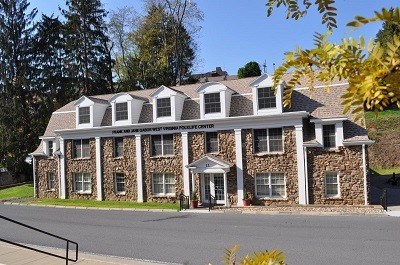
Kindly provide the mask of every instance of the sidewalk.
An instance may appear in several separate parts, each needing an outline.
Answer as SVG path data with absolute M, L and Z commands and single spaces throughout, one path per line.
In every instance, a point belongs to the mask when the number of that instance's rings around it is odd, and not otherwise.
M 65 260 L 40 253 L 2 242 L 0 242 L 0 265 L 21 265 L 25 264 L 34 265 L 62 265 L 66 264 Z M 154 265 L 169 264 L 171 263 L 166 263 L 151 261 L 140 260 L 117 257 L 89 254 L 80 252 L 78 255 L 78 262 L 73 262 L 69 261 L 68 264 L 95 265 Z M 39 248 L 48 252 L 61 255 L 65 255 L 65 252 L 59 249 L 47 248 L 35 246 L 35 248 Z

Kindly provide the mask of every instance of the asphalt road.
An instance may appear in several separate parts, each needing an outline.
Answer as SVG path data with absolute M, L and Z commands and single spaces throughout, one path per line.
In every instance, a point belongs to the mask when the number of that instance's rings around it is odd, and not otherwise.
M 209 214 L 162 212 L 138 212 L 114 210 L 89 210 L 7 205 L 0 205 L 0 215 L 5 216 L 78 242 L 80 250 L 86 252 L 168 262 L 195 264 L 221 264 L 224 249 L 240 243 L 239 257 L 249 252 L 277 248 L 285 252 L 287 264 L 396 264 L 400 264 L 400 218 L 380 216 L 311 216 L 236 214 Z M 64 247 L 58 242 L 0 219 L 0 237 L 15 241 L 45 246 Z

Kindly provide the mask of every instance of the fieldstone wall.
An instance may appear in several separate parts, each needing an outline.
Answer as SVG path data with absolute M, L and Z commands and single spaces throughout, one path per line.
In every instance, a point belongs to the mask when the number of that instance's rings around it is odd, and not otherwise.
M 261 205 L 292 204 L 298 204 L 298 188 L 297 167 L 296 144 L 295 127 L 284 127 L 283 130 L 284 150 L 284 154 L 264 154 L 262 155 L 254 154 L 253 145 L 253 133 L 251 129 L 245 130 L 242 131 L 242 137 L 244 169 L 244 184 L 247 192 L 251 192 L 254 197 L 255 194 L 255 174 L 263 172 L 274 172 L 285 173 L 286 183 L 286 198 L 263 198 L 261 199 L 253 198 L 252 204 Z
M 235 145 L 235 134 L 233 130 L 231 131 L 218 131 L 219 152 L 211 155 L 220 158 L 228 162 L 235 164 L 236 160 Z M 199 159 L 205 155 L 205 132 L 196 132 L 194 133 L 189 133 L 188 137 L 189 145 L 189 164 Z M 237 188 L 236 169 L 236 165 L 231 167 L 230 171 L 227 175 L 227 191 L 230 205 L 237 203 Z M 195 189 L 200 201 L 202 201 L 200 188 L 201 182 L 201 178 L 200 174 L 196 174 L 195 181 Z
M 136 160 L 136 155 L 135 151 L 136 146 L 135 141 L 135 136 L 123 137 L 124 154 L 123 157 L 114 158 L 114 151 L 113 138 L 101 138 L 102 153 L 101 155 L 102 163 L 103 189 L 103 196 L 104 200 L 123 201 L 137 201 L 137 183 Z M 116 194 L 115 187 L 115 180 L 114 173 L 123 173 L 125 180 L 125 195 Z
M 90 153 L 90 158 L 72 158 L 72 140 L 66 140 L 66 150 L 65 154 L 66 160 L 66 183 L 67 187 L 66 198 L 75 199 L 97 199 L 96 168 L 96 160 L 95 139 L 89 139 Z M 74 190 L 74 173 L 90 173 L 92 186 L 91 187 L 91 194 L 86 194 L 76 193 Z
M 143 190 L 144 200 L 150 202 L 175 202 L 179 200 L 178 195 L 183 193 L 183 186 L 182 165 L 183 167 L 182 158 L 182 138 L 180 133 L 173 134 L 174 150 L 174 155 L 152 157 L 150 152 L 151 150 L 150 139 L 150 135 L 142 135 L 143 178 L 144 188 Z M 152 173 L 171 173 L 175 176 L 176 190 L 176 196 L 161 196 L 152 194 Z
M 325 150 L 322 148 L 311 148 L 307 149 L 308 172 L 309 186 L 309 198 L 310 204 L 346 205 L 364 205 L 364 185 L 362 163 L 362 146 L 353 146 L 351 147 L 339 147 L 338 150 L 331 151 Z M 324 172 L 326 171 L 337 171 L 339 175 L 340 198 L 329 198 L 325 196 L 325 189 Z
M 59 198 L 59 187 L 58 158 L 50 157 L 40 157 L 35 157 L 36 163 L 36 186 L 37 184 L 36 190 L 38 198 Z M 54 184 L 56 189 L 52 190 L 48 190 L 47 181 L 47 173 L 51 172 L 54 173 L 55 179 Z

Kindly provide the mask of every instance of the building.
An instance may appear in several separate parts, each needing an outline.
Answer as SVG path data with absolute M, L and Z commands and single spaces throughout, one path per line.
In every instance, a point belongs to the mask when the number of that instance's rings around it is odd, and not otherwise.
M 249 192 L 254 196 L 253 203 L 262 205 L 287 204 L 368 205 L 367 146 L 371 143 L 363 126 L 353 121 L 352 116 L 343 116 L 340 95 L 344 93 L 348 84 L 341 82 L 329 85 L 331 92 L 327 93 L 323 86 L 317 86 L 311 94 L 305 87 L 298 86 L 293 93 L 292 106 L 287 109 L 282 107 L 282 92 L 286 82 L 281 82 L 275 94 L 271 88 L 272 80 L 271 76 L 264 74 L 257 77 L 172 87 L 161 86 L 155 89 L 89 97 L 85 96 L 64 106 L 53 113 L 39 147 L 32 153 L 36 196 L 40 198 L 81 198 L 97 200 L 110 200 L 176 202 L 181 192 L 188 196 L 192 191 L 196 192 L 201 202 L 207 203 L 210 194 L 216 197 L 217 203 L 226 206 L 237 205 L 241 206 L 244 192 Z

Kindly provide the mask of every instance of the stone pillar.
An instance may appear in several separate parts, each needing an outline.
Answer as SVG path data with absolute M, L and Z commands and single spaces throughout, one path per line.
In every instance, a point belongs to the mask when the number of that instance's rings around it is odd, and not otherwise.
M 60 180 L 60 184 L 59 188 L 60 192 L 60 198 L 62 199 L 66 199 L 66 180 L 65 161 L 65 152 L 64 139 L 62 138 L 60 138 Z
M 95 137 L 96 157 L 96 174 L 97 194 L 97 199 L 98 201 L 102 201 L 103 199 L 103 194 L 102 175 L 102 170 L 101 166 L 102 162 L 101 157 L 101 138 L 99 137 Z
M 237 177 L 237 205 L 239 206 L 243 206 L 243 202 L 242 199 L 244 195 L 244 191 L 243 170 L 243 166 L 242 145 L 242 138 L 241 129 L 235 129 L 235 143 L 236 161 L 237 173 L 236 171 Z
M 296 146 L 297 162 L 298 184 L 299 204 L 305 205 L 308 204 L 308 198 L 307 193 L 308 195 L 307 186 L 305 172 L 304 158 L 303 141 L 303 126 L 301 125 L 297 125 L 295 126 L 296 138 Z
M 141 135 L 135 135 L 136 154 L 136 158 L 137 180 L 137 202 L 142 202 L 144 201 L 143 194 L 143 178 L 142 162 L 141 139 Z
M 188 134 L 187 132 L 183 132 L 181 133 L 182 137 L 182 155 L 183 159 L 182 164 L 183 175 L 184 189 L 184 193 L 186 196 L 190 196 L 190 186 L 189 173 L 189 169 L 185 167 L 189 164 L 188 141 Z

